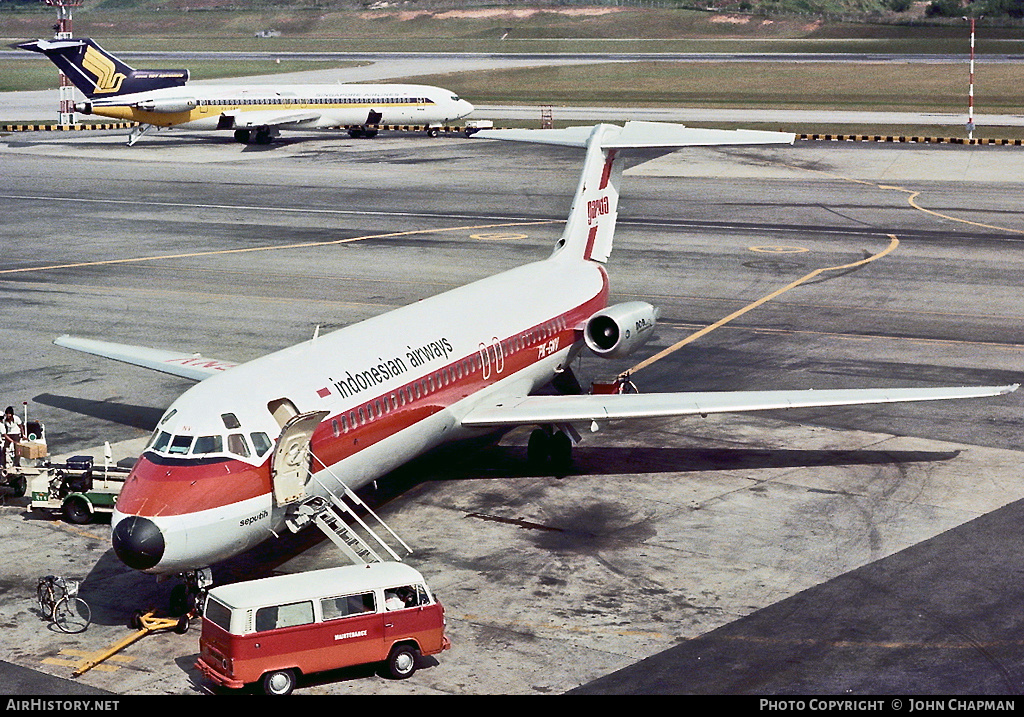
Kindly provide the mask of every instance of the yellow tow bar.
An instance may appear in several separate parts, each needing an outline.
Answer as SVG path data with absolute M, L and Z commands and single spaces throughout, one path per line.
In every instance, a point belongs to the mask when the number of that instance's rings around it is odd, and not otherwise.
M 77 677 L 115 655 L 137 641 L 149 634 L 164 630 L 172 629 L 183 632 L 187 629 L 188 619 L 187 615 L 181 618 L 163 618 L 155 617 L 153 611 L 145 614 L 137 614 L 132 621 L 141 627 L 136 632 L 119 641 L 103 652 L 96 654 L 80 663 L 72 673 L 72 677 Z

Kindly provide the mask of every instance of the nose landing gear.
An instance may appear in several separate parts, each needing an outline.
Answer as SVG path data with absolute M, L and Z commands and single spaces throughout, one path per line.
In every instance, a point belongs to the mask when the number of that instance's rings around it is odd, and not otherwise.
M 186 616 L 197 613 L 200 609 L 205 592 L 213 583 L 212 571 L 208 568 L 204 568 L 179 574 L 184 583 L 175 586 L 171 591 L 169 611 L 171 615 Z

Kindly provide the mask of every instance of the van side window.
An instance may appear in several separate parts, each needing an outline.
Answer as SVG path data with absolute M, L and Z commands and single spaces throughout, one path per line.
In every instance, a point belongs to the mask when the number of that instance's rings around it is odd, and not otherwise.
M 311 601 L 305 601 L 296 603 L 260 608 L 256 614 L 256 631 L 260 632 L 275 629 L 313 623 L 313 606 Z
M 375 603 L 373 591 L 360 594 L 321 599 L 321 612 L 325 621 L 361 614 L 375 612 Z
M 212 622 L 226 631 L 230 631 L 230 627 L 231 609 L 211 597 L 207 602 L 203 615 Z

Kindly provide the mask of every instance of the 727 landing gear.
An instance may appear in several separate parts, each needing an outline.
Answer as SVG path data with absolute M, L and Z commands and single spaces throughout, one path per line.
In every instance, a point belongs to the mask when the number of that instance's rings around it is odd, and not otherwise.
M 545 472 L 550 468 L 556 473 L 563 473 L 569 470 L 572 464 L 572 440 L 568 434 L 562 430 L 553 431 L 547 428 L 537 428 L 531 434 L 528 442 L 527 451 L 528 462 L 534 469 L 540 472 Z

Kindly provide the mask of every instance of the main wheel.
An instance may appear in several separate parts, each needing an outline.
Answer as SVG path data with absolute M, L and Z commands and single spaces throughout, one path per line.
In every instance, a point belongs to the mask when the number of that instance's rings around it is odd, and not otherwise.
M 533 469 L 540 469 L 545 465 L 550 455 L 550 447 L 551 439 L 548 433 L 543 429 L 538 428 L 531 432 L 528 443 L 527 450 L 527 456 L 528 462 Z
M 549 449 L 552 463 L 555 470 L 559 472 L 568 471 L 572 464 L 572 442 L 568 435 L 562 431 L 558 431 L 551 437 Z
M 83 632 L 91 622 L 91 610 L 86 601 L 78 597 L 64 596 L 55 606 L 53 614 L 54 622 L 60 630 L 66 633 L 76 633 Z
M 296 685 L 296 675 L 294 670 L 290 669 L 284 669 L 271 672 L 264 674 L 261 680 L 262 688 L 265 694 L 270 695 L 287 695 L 291 693 Z
M 408 645 L 397 645 L 392 650 L 387 661 L 388 670 L 391 676 L 396 679 L 405 679 L 409 677 L 416 671 L 417 665 L 417 657 L 418 651 Z

